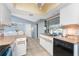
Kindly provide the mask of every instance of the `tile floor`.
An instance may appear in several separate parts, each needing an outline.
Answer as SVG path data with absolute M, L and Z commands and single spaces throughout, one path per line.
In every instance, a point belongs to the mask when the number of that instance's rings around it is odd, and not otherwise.
M 27 56 L 48 56 L 50 55 L 46 52 L 48 51 L 46 51 L 40 46 L 39 41 L 40 40 L 29 38 L 28 37 L 27 44 Z

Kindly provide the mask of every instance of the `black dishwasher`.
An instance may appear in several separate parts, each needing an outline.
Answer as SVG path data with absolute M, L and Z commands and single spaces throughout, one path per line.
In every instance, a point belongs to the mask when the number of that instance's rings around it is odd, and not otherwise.
M 70 53 L 71 55 L 73 55 L 73 50 L 74 50 L 74 44 L 72 43 L 67 42 L 54 38 L 54 50 L 56 53 L 58 53 L 58 51 L 61 51 L 63 54 L 60 53 L 61 55 L 64 55 L 64 54 L 66 55 L 66 53 L 67 53 L 67 54 Z M 64 51 L 67 51 L 66 53 L 63 53 Z M 69 52 L 67 53 L 67 52 Z M 56 51 L 57 50 L 57 51 Z

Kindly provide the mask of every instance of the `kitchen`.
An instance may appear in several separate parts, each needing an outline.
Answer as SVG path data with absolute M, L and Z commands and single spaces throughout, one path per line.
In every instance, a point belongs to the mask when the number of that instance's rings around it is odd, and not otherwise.
M 74 55 L 78 56 L 78 45 L 79 47 L 78 40 L 78 32 L 79 28 L 77 16 L 79 14 L 74 14 L 79 12 L 76 10 L 78 10 L 78 6 L 77 8 L 78 4 L 73 4 L 71 5 L 66 7 L 62 9 L 60 9 L 60 14 L 58 16 L 54 17 L 56 19 L 53 20 L 50 19 L 49 23 L 50 21 L 51 23 L 48 24 L 49 26 L 49 32 L 50 34 L 47 33 L 47 35 L 45 34 L 41 34 L 40 37 L 40 42 L 41 40 L 40 44 L 46 49 L 47 49 L 47 52 L 48 50 L 50 54 L 56 56 L 76 56 Z M 50 43 L 45 40 L 46 39 L 51 40 L 53 44 Z M 48 47 L 52 47 L 50 50 L 46 48 Z M 46 45 L 42 44 L 44 43 L 49 43 Z M 57 21 L 58 17 L 59 19 L 59 21 L 58 22 Z M 49 25 L 52 23 L 53 24 L 55 25 Z M 72 10 L 75 9 L 73 13 L 73 11 L 70 10 Z M 50 53 L 52 52 L 53 49 L 53 53 Z M 55 23 L 56 21 L 58 23 L 56 23 Z M 54 23 L 53 22 L 51 21 L 54 21 Z M 51 50 L 51 52 L 49 51 Z
M 36 55 L 40 56 L 41 54 L 41 56 L 45 55 L 50 56 L 79 56 L 79 36 L 78 38 L 79 34 L 79 29 L 78 16 L 79 4 L 64 4 L 50 3 L 46 4 L 46 3 L 44 4 L 40 3 L 36 4 L 32 3 L 26 4 L 28 3 L 20 4 L 22 3 L 18 4 L 12 4 L 6 3 L 8 4 L 2 3 L 0 5 L 1 10 L 0 11 L 0 56 L 30 56 L 28 55 L 34 56 L 38 56 Z M 33 45 L 34 44 L 36 45 Z

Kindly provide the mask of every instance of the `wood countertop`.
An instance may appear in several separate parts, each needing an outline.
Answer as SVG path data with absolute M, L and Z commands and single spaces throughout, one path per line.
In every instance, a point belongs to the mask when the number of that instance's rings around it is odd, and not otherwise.
M 0 37 L 0 46 L 4 45 L 8 45 L 11 44 L 18 38 L 27 37 L 25 36 L 20 35 L 16 36 L 8 36 Z
M 74 44 L 79 43 L 79 41 L 78 37 L 74 36 L 75 37 L 71 36 L 73 37 L 65 37 L 55 36 L 57 37 L 53 37 L 59 40 L 65 41 L 66 42 L 73 43 Z
M 56 39 L 64 41 L 75 44 L 78 43 L 79 43 L 79 36 L 75 35 L 65 37 L 63 36 L 53 36 L 45 34 L 40 34 L 40 36 L 45 38 L 49 40 L 53 40 L 53 38 L 57 38 Z
M 42 37 L 43 38 L 50 41 L 53 40 L 53 36 L 46 35 L 44 34 L 40 34 L 40 39 Z

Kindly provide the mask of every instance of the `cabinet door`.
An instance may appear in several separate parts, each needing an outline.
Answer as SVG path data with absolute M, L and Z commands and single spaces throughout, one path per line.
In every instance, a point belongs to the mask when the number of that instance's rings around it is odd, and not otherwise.
M 21 56 L 26 54 L 26 38 L 19 38 L 17 39 L 16 40 L 16 49 L 15 47 L 16 51 L 16 55 Z
M 53 55 L 53 43 L 46 40 L 42 38 L 40 38 L 40 45 L 44 48 L 45 48 L 46 51 L 51 55 Z
M 51 28 L 55 28 L 56 26 L 54 25 L 59 25 L 60 23 L 60 17 L 59 16 L 57 17 L 52 19 L 48 21 L 49 30 Z
M 46 45 L 45 43 L 45 40 L 42 38 L 40 38 L 40 44 L 44 49 Z
M 65 7 L 60 10 L 60 24 L 63 25 L 76 24 L 78 24 L 79 22 L 78 20 L 79 18 L 78 14 L 79 16 L 79 4 L 71 4 Z
M 16 40 L 11 46 L 12 52 L 13 57 L 14 56 L 21 56 L 26 54 L 27 53 L 26 48 L 27 50 L 26 38 L 19 38 L 17 39 Z
M 45 40 L 46 44 L 46 48 L 49 54 L 52 55 L 53 55 L 53 43 L 46 41 Z
M 16 47 L 15 41 L 12 45 L 11 43 L 12 55 L 13 56 L 17 55 L 15 54 L 16 52 L 15 46 Z

